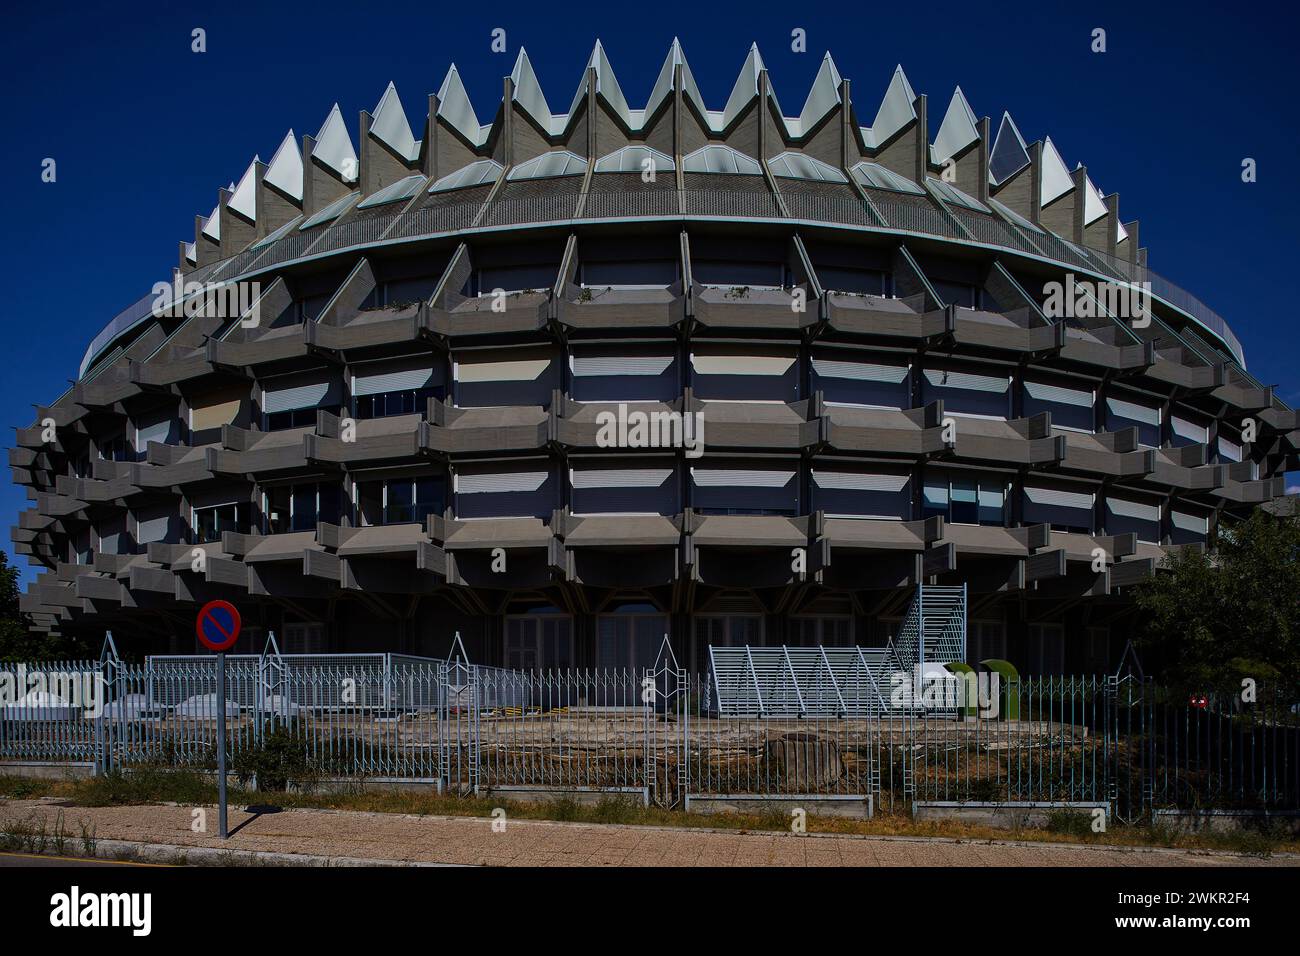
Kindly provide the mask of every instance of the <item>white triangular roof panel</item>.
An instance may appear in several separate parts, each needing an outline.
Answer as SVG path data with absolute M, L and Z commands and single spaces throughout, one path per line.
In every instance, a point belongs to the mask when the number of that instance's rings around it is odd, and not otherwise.
M 549 131 L 551 127 L 552 115 L 525 49 L 521 47 L 511 76 L 514 101 L 536 121 Z
M 216 242 L 220 242 L 220 205 L 218 204 L 206 219 L 201 230 L 202 235 Z
M 976 118 L 961 90 L 957 86 L 933 144 L 932 159 L 940 165 L 980 140 Z
M 1086 178 L 1085 189 L 1084 224 L 1089 225 L 1106 215 L 1108 211 L 1100 191 L 1093 183 L 1090 178 Z
M 409 162 L 414 162 L 419 157 L 419 145 L 414 138 L 411 129 L 394 84 L 390 82 L 374 111 L 369 133 L 391 148 L 400 156 Z
M 347 182 L 356 181 L 358 168 L 357 155 L 339 107 L 336 102 L 316 137 L 316 144 L 313 150 L 313 157 L 337 173 Z
M 914 104 L 916 97 L 905 74 L 900 64 L 895 70 L 871 128 L 862 130 L 868 146 L 875 148 L 889 140 L 916 118 Z
M 1042 151 L 1042 174 L 1040 194 L 1040 204 L 1045 207 L 1073 189 L 1073 181 L 1069 171 L 1056 148 L 1049 137 L 1046 137 Z
M 237 186 L 232 190 L 232 194 L 227 203 L 228 207 L 232 209 L 250 221 L 255 221 L 257 212 L 256 193 L 256 164 L 260 161 L 256 156 L 246 169 Z
M 486 140 L 486 131 L 480 124 L 454 63 L 449 69 L 438 94 L 438 115 L 470 143 L 477 146 L 482 145 Z
M 763 68 L 762 60 L 756 44 L 752 45 L 722 113 L 721 128 L 725 129 L 732 121 L 744 111 L 750 101 L 758 95 L 759 74 Z
M 303 198 L 303 166 L 301 154 L 293 131 L 291 128 L 273 156 L 264 177 L 264 182 L 300 202 Z
M 841 77 L 829 52 L 825 56 L 800 114 L 799 125 L 801 134 L 809 130 L 836 107 L 840 104 L 840 91 Z

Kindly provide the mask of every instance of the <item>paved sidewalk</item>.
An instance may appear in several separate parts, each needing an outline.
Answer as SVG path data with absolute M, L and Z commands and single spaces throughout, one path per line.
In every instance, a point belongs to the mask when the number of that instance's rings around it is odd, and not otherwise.
M 501 866 L 1105 866 L 1298 866 L 1300 857 L 1282 854 L 1263 859 L 1232 854 L 1174 850 L 1144 850 L 1003 842 L 964 842 L 936 839 L 787 834 L 548 822 L 532 820 L 507 821 L 504 832 L 493 832 L 491 819 L 424 816 L 329 810 L 290 810 L 253 819 L 241 809 L 230 808 L 231 839 L 191 831 L 192 807 L 170 805 L 94 808 L 65 806 L 43 801 L 13 801 L 0 806 L 0 828 L 10 821 L 45 816 L 49 833 L 61 808 L 71 844 L 78 844 L 81 821 L 93 826 L 96 839 L 284 854 L 302 854 L 341 862 L 380 861 Z M 207 807 L 207 825 L 215 833 L 217 812 Z

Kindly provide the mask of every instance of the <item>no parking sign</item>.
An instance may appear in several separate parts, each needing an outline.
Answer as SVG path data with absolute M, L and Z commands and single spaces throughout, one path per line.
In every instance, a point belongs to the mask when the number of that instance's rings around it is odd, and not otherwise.
M 198 613 L 196 621 L 196 635 L 201 642 L 212 651 L 221 652 L 230 649 L 238 638 L 241 626 L 241 620 L 238 610 L 230 602 L 222 600 L 213 600 L 205 604 Z
M 227 811 L 226 741 L 226 679 L 225 652 L 235 644 L 240 632 L 241 620 L 238 610 L 230 602 L 223 600 L 211 600 L 199 610 L 196 620 L 196 636 L 208 648 L 217 653 L 217 676 L 215 700 L 217 725 L 217 768 L 219 799 L 219 836 L 223 839 L 228 838 Z

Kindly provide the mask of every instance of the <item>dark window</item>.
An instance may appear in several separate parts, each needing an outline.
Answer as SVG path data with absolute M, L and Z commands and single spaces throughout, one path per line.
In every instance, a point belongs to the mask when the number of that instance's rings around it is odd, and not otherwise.
M 249 534 L 251 527 L 251 502 L 240 502 L 194 510 L 194 523 L 195 543 L 220 542 L 222 534 L 227 531 Z
M 315 407 L 270 413 L 265 414 L 265 431 L 271 431 L 302 427 L 314 427 L 317 419 L 317 410 Z
M 445 508 L 445 485 L 441 476 L 417 476 L 362 482 L 357 485 L 357 503 L 361 525 L 371 526 L 410 523 L 424 523 L 428 515 L 441 515 Z
M 354 399 L 355 417 L 360 420 L 417 413 L 425 416 L 429 399 L 445 400 L 446 391 L 442 385 L 418 389 L 414 389 L 358 396 Z

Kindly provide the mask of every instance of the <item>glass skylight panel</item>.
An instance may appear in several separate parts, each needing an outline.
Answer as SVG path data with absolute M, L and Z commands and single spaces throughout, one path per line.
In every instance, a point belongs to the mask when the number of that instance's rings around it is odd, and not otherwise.
M 683 169 L 687 172 L 724 173 L 750 175 L 761 175 L 762 170 L 759 162 L 727 146 L 717 145 L 710 145 L 700 148 L 683 159 Z
M 299 230 L 306 230 L 337 218 L 347 210 L 358 197 L 360 193 L 349 193 L 328 205 L 308 218 L 299 226 Z
M 559 150 L 546 153 L 528 160 L 512 169 L 507 178 L 512 181 L 580 174 L 585 172 L 588 164 L 586 160 L 566 150 Z
M 946 202 L 976 211 L 987 213 L 991 210 L 981 202 L 949 183 L 932 177 L 927 177 L 927 182 L 940 196 Z
M 801 153 L 787 152 L 769 160 L 768 164 L 773 174 L 779 177 L 835 183 L 847 184 L 847 178 L 837 169 L 824 162 Z
M 480 160 L 440 178 L 428 189 L 430 193 L 474 186 L 496 181 L 504 167 L 492 159 Z
M 291 220 L 280 227 L 264 238 L 252 244 L 250 248 L 255 249 L 270 245 L 291 232 L 294 228 L 300 222 L 302 217 L 300 216 Z
M 400 201 L 408 199 L 416 193 L 425 180 L 424 176 L 420 174 L 414 174 L 391 184 L 381 189 L 358 204 L 358 208 L 368 208 Z
M 852 167 L 851 171 L 858 182 L 865 187 L 881 189 L 918 195 L 924 195 L 924 191 L 919 185 L 879 164 L 863 161 Z
M 1038 233 L 1044 232 L 1040 227 L 1002 203 L 995 199 L 990 199 L 990 203 L 999 212 L 1009 219 L 1015 224 L 1020 227 Z
M 673 159 L 660 151 L 641 145 L 629 145 L 597 160 L 594 172 L 643 172 L 645 160 L 650 160 L 655 171 L 673 171 L 675 167 Z

